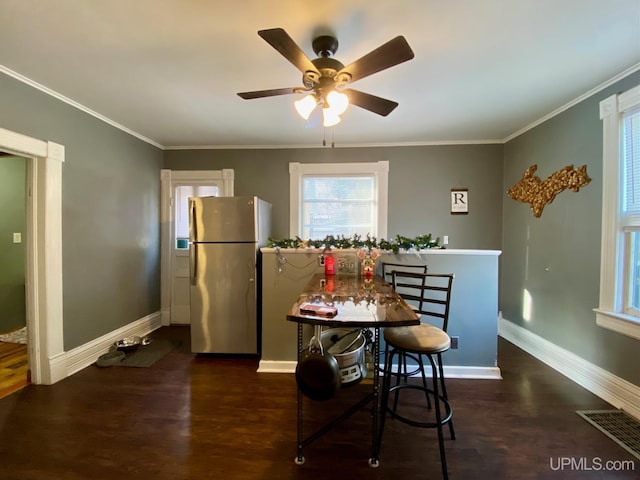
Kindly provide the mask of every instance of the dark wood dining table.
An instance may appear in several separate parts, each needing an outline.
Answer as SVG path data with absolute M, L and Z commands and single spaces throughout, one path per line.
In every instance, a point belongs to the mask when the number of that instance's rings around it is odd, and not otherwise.
M 300 465 L 304 463 L 303 449 L 364 406 L 371 402 L 371 455 L 369 459 L 369 465 L 376 468 L 379 464 L 379 431 L 380 399 L 379 390 L 380 386 L 378 362 L 380 355 L 380 328 L 414 325 L 420 324 L 419 318 L 413 310 L 393 289 L 391 285 L 380 276 L 332 275 L 316 274 L 309 281 L 287 314 L 287 320 L 298 323 L 298 362 L 305 353 L 304 325 L 329 327 L 362 328 L 369 338 L 368 346 L 373 364 L 370 374 L 372 387 L 361 400 L 351 406 L 328 423 L 306 437 L 303 433 L 303 409 L 304 399 L 300 388 L 297 393 L 297 454 L 294 462 Z M 307 314 L 301 311 L 301 306 L 308 304 L 334 307 L 338 310 L 335 316 L 329 317 Z M 327 403 L 329 409 L 330 400 Z

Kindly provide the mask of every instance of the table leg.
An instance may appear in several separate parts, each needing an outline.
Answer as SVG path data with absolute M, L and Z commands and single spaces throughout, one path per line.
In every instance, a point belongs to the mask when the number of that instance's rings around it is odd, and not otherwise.
M 371 433 L 372 447 L 372 453 L 368 464 L 373 468 L 377 468 L 379 465 L 379 434 L 378 421 L 380 413 L 379 377 L 378 370 L 379 348 L 380 350 L 379 340 L 380 328 L 375 326 L 374 331 L 372 359 L 373 381 L 373 399 L 371 409 L 371 415 L 372 429 Z
M 297 465 L 301 465 L 305 463 L 305 459 L 303 455 L 303 401 L 301 389 L 297 389 L 297 454 L 295 460 L 294 460 Z M 302 323 L 298 323 L 298 361 L 299 363 L 302 352 L 303 334 L 303 327 Z

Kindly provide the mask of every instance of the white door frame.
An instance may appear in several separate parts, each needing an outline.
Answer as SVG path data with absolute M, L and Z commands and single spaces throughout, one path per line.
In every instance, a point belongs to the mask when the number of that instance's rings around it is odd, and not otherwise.
M 222 182 L 221 196 L 234 196 L 234 169 L 212 170 L 194 170 L 188 171 L 161 169 L 161 322 L 163 326 L 169 326 L 171 322 L 170 314 L 171 310 L 172 258 L 171 254 L 173 246 L 171 234 L 174 220 L 173 203 L 173 192 L 176 184 L 183 184 L 209 182 Z
M 29 363 L 31 372 L 31 382 L 35 384 L 53 384 L 67 376 L 64 346 L 63 323 L 62 246 L 62 166 L 65 159 L 65 146 L 53 142 L 41 140 L 0 128 L 0 150 L 27 158 L 27 189 L 26 308 L 27 318 Z

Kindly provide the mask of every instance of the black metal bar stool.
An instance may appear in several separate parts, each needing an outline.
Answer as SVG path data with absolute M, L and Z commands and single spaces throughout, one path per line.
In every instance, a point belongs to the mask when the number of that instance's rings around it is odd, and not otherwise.
M 443 478 L 448 479 L 444 441 L 443 425 L 448 424 L 451 439 L 456 440 L 452 417 L 453 413 L 447 394 L 441 355 L 450 348 L 450 338 L 447 332 L 451 292 L 454 274 L 434 274 L 392 271 L 392 283 L 394 288 L 401 296 L 418 300 L 417 312 L 423 317 L 431 317 L 442 321 L 442 328 L 425 322 L 415 326 L 388 328 L 384 329 L 384 338 L 386 343 L 381 405 L 380 440 L 381 441 L 387 415 L 409 425 L 424 428 L 436 428 L 437 430 Z M 427 410 L 432 410 L 430 397 L 433 397 L 435 416 L 432 421 L 417 420 L 399 412 L 399 394 L 404 390 L 419 390 L 425 393 Z M 410 383 L 405 364 L 407 356 L 417 360 L 417 372 L 420 372 L 422 384 Z M 429 387 L 425 370 L 425 356 L 431 367 L 432 381 Z M 393 406 L 389 406 L 389 396 L 394 393 Z M 392 385 L 392 377 L 396 378 L 395 385 Z M 394 373 L 394 360 L 398 362 Z

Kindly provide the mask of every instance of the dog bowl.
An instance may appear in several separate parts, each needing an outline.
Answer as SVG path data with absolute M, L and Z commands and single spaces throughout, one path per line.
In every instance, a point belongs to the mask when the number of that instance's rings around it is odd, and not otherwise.
M 115 342 L 115 345 L 118 350 L 126 352 L 136 350 L 141 344 L 141 337 L 137 336 L 129 336 L 131 337 L 126 337 Z

